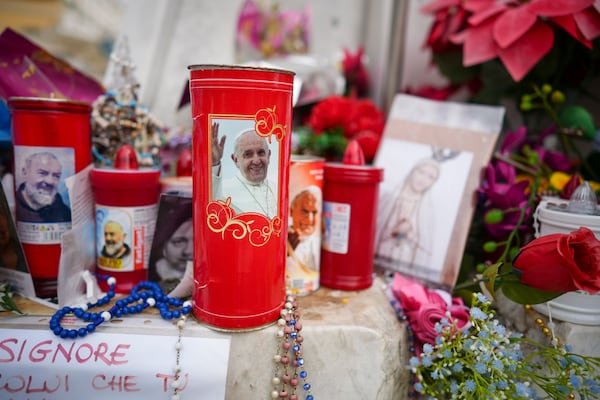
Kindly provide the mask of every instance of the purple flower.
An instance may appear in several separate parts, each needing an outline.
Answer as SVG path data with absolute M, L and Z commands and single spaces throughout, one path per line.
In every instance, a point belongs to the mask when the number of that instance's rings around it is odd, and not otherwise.
M 495 224 L 485 224 L 486 231 L 495 239 L 505 239 L 516 226 L 519 218 L 520 210 L 527 206 L 529 181 L 516 181 L 516 171 L 514 167 L 504 162 L 495 162 L 487 166 L 485 176 L 486 178 L 481 188 L 481 193 L 487 198 L 485 208 L 486 210 L 495 209 L 499 209 L 505 212 L 503 220 Z M 527 209 L 525 217 L 531 216 L 531 210 Z M 524 224 L 522 230 L 530 229 Z
M 552 134 L 556 132 L 556 126 L 552 124 L 540 134 L 540 136 L 537 141 L 533 146 L 533 150 L 537 152 L 541 161 L 545 164 L 553 171 L 559 171 L 566 172 L 570 171 L 572 165 L 567 155 L 562 152 L 548 149 L 544 146 L 544 140 Z
M 527 129 L 525 126 L 521 126 L 514 131 L 507 130 L 499 151 L 502 155 L 506 156 L 510 156 L 511 153 L 514 153 L 520 149 L 525 142 L 527 134 Z

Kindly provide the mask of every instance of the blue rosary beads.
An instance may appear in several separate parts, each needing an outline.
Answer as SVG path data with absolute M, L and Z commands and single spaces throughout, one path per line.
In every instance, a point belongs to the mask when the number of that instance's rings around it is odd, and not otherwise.
M 169 297 L 164 294 L 158 283 L 147 281 L 141 282 L 133 287 L 128 297 L 117 300 L 110 309 L 99 312 L 89 312 L 91 308 L 104 306 L 109 303 L 115 295 L 116 278 L 112 277 L 101 277 L 107 281 L 109 288 L 106 295 L 95 303 L 91 303 L 78 307 L 64 307 L 56 312 L 49 321 L 50 328 L 57 337 L 73 339 L 84 336 L 95 331 L 99 325 L 115 317 L 119 318 L 125 315 L 137 314 L 149 307 L 157 307 L 162 318 L 168 320 L 189 314 L 192 309 L 191 302 Z M 85 322 L 90 322 L 86 326 L 76 329 L 67 329 L 62 327 L 61 322 L 64 317 L 71 314 Z

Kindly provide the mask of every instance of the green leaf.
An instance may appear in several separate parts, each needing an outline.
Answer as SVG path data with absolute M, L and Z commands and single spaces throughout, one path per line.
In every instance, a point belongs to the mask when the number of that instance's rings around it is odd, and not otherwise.
M 333 150 L 335 154 L 343 154 L 344 151 L 348 143 L 347 139 L 343 136 L 344 135 L 340 133 L 338 134 L 332 135 L 330 139 L 330 145 Z
M 586 109 L 580 106 L 567 106 L 560 111 L 559 118 L 559 122 L 563 128 L 580 129 L 583 131 L 583 137 L 586 139 L 593 140 L 596 136 L 596 131 L 592 117 Z
M 329 148 L 331 143 L 329 134 L 323 133 L 315 137 L 314 142 L 314 144 L 313 142 L 314 148 L 317 152 L 322 153 L 326 152 L 328 148 Z
M 562 56 L 564 59 L 564 55 L 561 54 L 561 48 L 557 46 L 554 46 L 534 67 L 530 72 L 528 77 L 533 81 L 542 82 L 547 82 L 552 80 L 556 76 L 560 61 Z
M 516 281 L 504 281 L 501 288 L 502 291 L 506 297 L 515 302 L 521 304 L 537 304 L 546 302 L 555 298 L 563 294 L 564 293 L 549 292 L 536 289 Z
M 464 67 L 462 63 L 462 51 L 449 51 L 447 52 L 433 53 L 433 61 L 435 65 L 437 65 L 441 73 L 453 83 L 458 84 L 466 83 L 478 75 L 478 67 Z
M 453 296 L 456 297 L 460 297 L 463 301 L 466 306 L 470 307 L 472 302 L 474 291 L 466 289 L 460 289 L 453 292 Z
M 586 163 L 589 168 L 582 168 L 581 172 L 585 180 L 592 180 L 600 182 L 600 177 L 597 175 L 600 171 L 600 151 L 592 151 L 586 158 Z M 600 195 L 599 191 L 596 193 Z
M 488 279 L 484 283 L 486 288 L 495 299 L 496 283 L 496 279 L 500 268 L 503 263 L 496 263 L 491 265 L 482 273 L 483 277 Z
M 13 312 L 19 315 L 25 315 L 17 306 L 13 298 L 13 294 L 12 289 L 8 284 L 4 283 L 0 283 L 0 310 L 4 310 Z
M 515 96 L 517 93 L 516 89 L 518 85 L 514 82 L 501 62 L 496 59 L 482 64 L 481 63 L 479 76 L 481 80 L 482 86 L 478 93 L 472 99 L 474 102 L 488 104 L 496 104 L 503 99 Z

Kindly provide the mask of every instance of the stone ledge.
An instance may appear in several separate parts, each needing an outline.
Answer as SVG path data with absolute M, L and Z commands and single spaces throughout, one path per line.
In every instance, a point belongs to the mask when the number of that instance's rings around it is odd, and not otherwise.
M 385 294 L 383 281 L 376 279 L 372 287 L 362 291 L 343 291 L 321 288 L 312 294 L 298 299 L 302 316 L 304 341 L 303 346 L 305 365 L 315 398 L 326 399 L 374 400 L 400 399 L 406 398 L 410 375 L 407 368 L 409 355 L 405 325 L 399 322 Z M 276 328 L 274 324 L 252 332 L 221 333 L 207 328 L 191 317 L 184 330 L 184 336 L 198 336 L 231 335 L 231 344 L 227 378 L 226 400 L 234 400 L 246 398 L 270 398 L 273 364 L 272 357 L 277 350 Z M 54 310 L 27 301 L 19 300 L 19 306 L 32 315 L 24 317 L 17 317 L 10 313 L 0 311 L 0 327 L 46 329 L 49 317 L 53 314 Z M 105 332 L 126 333 L 132 334 L 150 329 L 148 321 L 157 334 L 174 336 L 173 321 L 162 321 L 153 310 L 124 320 L 107 328 Z
M 322 287 L 310 295 L 299 298 L 299 308 L 302 314 L 304 340 L 303 349 L 306 362 L 305 367 L 309 375 L 315 397 L 323 399 L 377 400 L 405 398 L 409 387 L 408 348 L 405 326 L 399 322 L 393 309 L 389 304 L 381 281 L 376 279 L 372 287 L 363 291 L 339 291 Z M 275 331 L 274 327 L 253 332 L 235 333 L 232 338 L 227 385 L 227 399 L 242 399 L 253 393 L 265 399 L 270 391 L 270 376 L 273 369 L 271 358 L 275 353 Z

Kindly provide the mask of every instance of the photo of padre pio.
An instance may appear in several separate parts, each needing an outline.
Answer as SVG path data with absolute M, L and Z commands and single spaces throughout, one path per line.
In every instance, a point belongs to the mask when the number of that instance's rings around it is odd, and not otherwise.
M 41 148 L 35 151 L 19 151 L 22 146 L 15 146 L 16 184 L 15 196 L 16 200 L 16 216 L 18 221 L 37 223 L 50 223 L 71 222 L 71 214 L 66 187 L 63 180 L 70 175 L 68 170 L 73 171 L 72 162 L 69 169 L 69 162 L 65 160 L 65 156 L 60 154 L 60 150 Z

